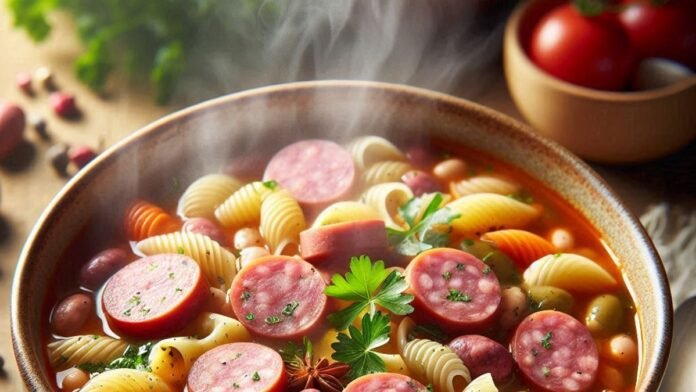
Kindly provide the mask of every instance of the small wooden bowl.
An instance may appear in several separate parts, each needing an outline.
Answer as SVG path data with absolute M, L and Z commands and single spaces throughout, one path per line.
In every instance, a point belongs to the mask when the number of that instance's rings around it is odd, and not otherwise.
M 529 123 L 540 133 L 557 141 L 582 157 L 594 161 L 608 163 L 623 163 L 650 160 L 673 152 L 696 137 L 696 75 L 668 86 L 654 90 L 635 92 L 613 92 L 597 90 L 579 86 L 560 80 L 537 67 L 527 55 L 527 45 L 533 29 L 546 12 L 563 1 L 556 0 L 529 0 L 520 4 L 509 19 L 504 36 L 504 66 L 509 90 L 519 110 Z

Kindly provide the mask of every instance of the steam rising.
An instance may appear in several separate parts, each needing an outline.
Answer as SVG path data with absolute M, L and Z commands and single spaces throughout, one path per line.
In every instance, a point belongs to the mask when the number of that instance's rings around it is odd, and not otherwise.
M 470 97 L 486 88 L 486 72 L 499 57 L 505 9 L 493 8 L 494 0 L 415 0 L 294 0 L 290 1 L 266 0 L 260 7 L 241 11 L 239 2 L 222 1 L 218 6 L 219 23 L 227 28 L 228 34 L 222 37 L 213 29 L 201 31 L 184 82 L 180 84 L 175 97 L 179 102 L 190 103 L 248 88 L 291 81 L 318 79 L 348 79 L 371 80 L 408 84 Z M 229 40 L 230 46 L 219 45 L 219 39 Z

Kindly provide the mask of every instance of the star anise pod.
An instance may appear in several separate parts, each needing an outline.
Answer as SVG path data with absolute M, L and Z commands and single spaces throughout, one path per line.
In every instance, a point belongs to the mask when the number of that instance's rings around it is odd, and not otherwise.
M 316 361 L 314 359 L 312 343 L 306 337 L 303 342 L 303 347 L 293 343 L 280 350 L 288 373 L 288 389 L 293 392 L 301 391 L 308 388 L 315 388 L 323 392 L 340 392 L 345 388 L 341 380 L 350 369 L 349 365 L 339 362 L 330 363 L 328 359 L 322 358 Z

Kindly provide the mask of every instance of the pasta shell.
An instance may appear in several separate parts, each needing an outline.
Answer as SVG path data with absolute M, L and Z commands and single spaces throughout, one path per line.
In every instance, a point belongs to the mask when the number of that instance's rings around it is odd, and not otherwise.
M 387 140 L 381 137 L 375 136 L 364 136 L 356 139 L 349 143 L 346 147 L 352 157 L 357 170 L 361 171 L 369 167 L 376 162 L 389 160 L 394 161 L 404 161 L 407 159 L 397 147 Z
M 462 197 L 448 204 L 449 208 L 460 214 L 460 217 L 452 221 L 453 231 L 461 235 L 470 236 L 474 235 L 478 236 L 484 233 L 505 228 L 522 228 L 529 224 L 540 215 L 540 211 L 536 208 L 506 196 L 488 193 L 482 193 Z
M 235 178 L 222 174 L 211 174 L 202 177 L 193 182 L 186 190 L 179 200 L 179 213 L 185 217 L 202 217 L 210 219 L 215 219 L 215 209 L 226 200 L 243 185 Z
M 314 228 L 327 225 L 354 221 L 365 220 L 381 219 L 380 214 L 372 207 L 364 203 L 352 201 L 341 201 L 333 204 L 325 208 L 316 218 L 312 226 Z
M 81 392 L 173 392 L 172 388 L 163 380 L 159 377 L 152 373 L 145 371 L 130 369 L 116 369 L 109 370 L 98 375 L 91 379 L 85 386 L 80 389 Z
M 470 372 L 459 357 L 448 347 L 434 341 L 426 339 L 415 339 L 405 344 L 401 354 L 407 367 L 412 373 L 414 377 L 424 384 L 432 384 L 435 390 L 445 392 L 457 392 L 462 391 L 471 380 Z
M 79 335 L 56 341 L 48 344 L 48 349 L 50 362 L 54 369 L 59 370 L 64 370 L 74 366 L 89 363 L 109 363 L 122 355 L 125 351 L 128 345 L 125 341 L 105 336 L 91 335 Z
M 391 182 L 372 186 L 362 195 L 362 200 L 368 205 L 378 212 L 378 218 L 385 220 L 385 227 L 399 230 L 406 229 L 408 225 L 403 220 L 399 214 L 399 207 L 407 203 L 414 196 L 412 191 L 406 184 L 399 182 Z
M 612 289 L 617 283 L 614 277 L 597 263 L 592 260 L 577 254 L 564 253 L 555 255 L 548 255 L 532 263 L 524 272 L 524 283 L 529 286 L 552 286 L 577 293 L 599 293 Z
M 516 193 L 520 190 L 520 186 L 512 181 L 498 177 L 492 176 L 475 176 L 470 178 L 450 183 L 450 191 L 457 197 L 461 197 L 473 194 L 482 193 L 493 193 L 503 195 L 508 195 Z
M 487 233 L 480 238 L 483 240 L 493 242 L 497 248 L 506 254 L 515 261 L 517 265 L 524 269 L 534 261 L 546 255 L 552 254 L 555 250 L 553 245 L 545 239 L 533 233 L 527 231 L 515 229 L 506 229 Z

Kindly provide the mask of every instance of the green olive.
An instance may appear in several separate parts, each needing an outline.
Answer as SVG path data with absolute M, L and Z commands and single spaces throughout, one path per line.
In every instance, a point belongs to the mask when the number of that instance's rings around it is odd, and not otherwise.
M 547 286 L 531 286 L 528 291 L 528 296 L 531 304 L 530 307 L 532 311 L 551 310 L 555 310 L 570 314 L 574 305 L 574 300 L 572 295 L 566 291 L 557 287 Z
M 494 272 L 501 285 L 518 285 L 521 280 L 520 275 L 514 263 L 506 254 L 495 248 L 493 244 L 487 242 L 476 240 L 465 240 L 460 243 L 460 248 L 464 251 L 478 258 L 490 267 L 491 271 Z
M 585 318 L 585 324 L 593 335 L 598 336 L 608 336 L 619 332 L 625 317 L 625 310 L 620 299 L 617 296 L 609 294 L 596 296 L 589 304 Z

